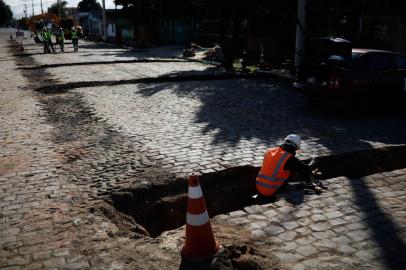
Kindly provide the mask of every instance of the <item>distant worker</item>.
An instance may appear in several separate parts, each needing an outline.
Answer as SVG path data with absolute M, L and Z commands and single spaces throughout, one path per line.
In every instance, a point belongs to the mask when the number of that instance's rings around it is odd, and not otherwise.
M 49 28 L 46 27 L 45 30 L 45 39 L 48 44 L 48 48 L 51 48 L 53 53 L 54 51 L 55 53 L 55 50 L 53 46 L 52 37 L 51 30 L 50 32 Z
M 298 176 L 309 185 L 311 185 L 311 180 L 312 172 L 311 167 L 303 163 L 297 158 L 295 157 L 297 149 L 300 149 L 301 141 L 301 137 L 295 134 L 290 134 L 285 139 L 284 143 L 274 148 L 270 148 L 266 151 L 261 169 L 256 179 L 256 187 L 259 193 L 263 196 L 269 197 L 275 194 L 282 186 L 286 185 L 288 181 L 292 180 Z M 321 189 L 320 187 L 312 187 L 314 188 Z
M 78 33 L 75 27 L 72 27 L 71 30 L 71 36 L 72 42 L 74 49 L 74 51 L 78 51 Z
M 65 42 L 64 32 L 62 28 L 59 28 L 58 32 L 57 33 L 57 41 L 59 45 L 62 52 L 64 51 L 64 40 Z
M 51 52 L 48 40 L 47 39 L 46 33 L 47 31 L 47 27 L 44 27 L 41 32 L 41 38 L 43 43 L 44 49 L 44 53 L 51 53 Z

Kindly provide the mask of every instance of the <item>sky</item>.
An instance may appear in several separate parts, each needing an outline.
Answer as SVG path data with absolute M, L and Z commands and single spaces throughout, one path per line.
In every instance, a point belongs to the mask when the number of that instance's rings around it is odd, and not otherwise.
M 24 14 L 25 3 L 27 6 L 27 15 L 30 16 L 32 15 L 32 2 L 34 5 L 34 14 L 36 15 L 41 13 L 41 0 L 3 0 L 5 3 L 11 7 L 13 14 L 15 18 L 18 18 Z M 42 0 L 43 8 L 44 12 L 46 12 L 48 7 L 50 6 L 58 0 Z M 77 7 L 78 2 L 80 2 L 80 0 L 66 0 L 68 3 L 68 7 Z M 106 8 L 114 8 L 114 0 L 105 0 L 106 6 Z M 96 0 L 101 4 L 102 4 L 102 0 Z

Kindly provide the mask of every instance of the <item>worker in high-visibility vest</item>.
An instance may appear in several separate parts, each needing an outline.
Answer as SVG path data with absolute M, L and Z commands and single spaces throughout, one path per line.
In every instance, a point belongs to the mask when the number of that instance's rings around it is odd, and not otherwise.
M 46 27 L 45 30 L 44 36 L 46 41 L 48 44 L 48 45 L 52 50 L 52 52 L 55 52 L 55 50 L 53 46 L 52 37 L 52 35 L 50 29 Z
M 74 51 L 78 51 L 78 33 L 75 27 L 72 27 L 71 30 L 71 36 L 72 42 L 74 49 Z
M 57 31 L 57 35 L 56 37 L 59 45 L 62 52 L 64 51 L 64 40 L 65 42 L 64 32 L 62 28 L 59 28 L 58 33 Z
M 299 174 L 303 181 L 310 183 L 312 172 L 310 166 L 305 164 L 295 157 L 297 149 L 300 149 L 301 141 L 301 137 L 295 134 L 290 134 L 285 139 L 284 143 L 274 148 L 270 148 L 266 151 L 261 169 L 256 179 L 256 188 L 261 195 L 269 197 L 275 194 L 282 186 L 286 185 L 288 181 L 292 179 L 293 174 Z
M 44 27 L 41 32 L 41 38 L 43 43 L 44 49 L 44 53 L 51 53 L 51 52 L 48 40 L 47 39 L 46 33 L 47 31 L 47 27 Z

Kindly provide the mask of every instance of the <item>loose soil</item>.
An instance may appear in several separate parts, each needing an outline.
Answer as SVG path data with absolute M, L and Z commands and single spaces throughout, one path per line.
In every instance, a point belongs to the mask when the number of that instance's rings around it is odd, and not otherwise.
M 88 215 L 75 219 L 73 223 L 74 228 L 68 228 L 71 235 L 68 240 L 72 253 L 99 258 L 92 261 L 92 266 L 101 268 L 109 264 L 111 269 L 180 269 L 250 269 L 280 269 L 278 261 L 272 255 L 260 253 L 259 248 L 251 244 L 250 233 L 246 231 L 212 223 L 216 238 L 224 245 L 221 251 L 212 261 L 196 264 L 182 262 L 179 251 L 184 239 L 184 230 L 179 222 L 180 216 L 174 218 L 177 230 L 168 231 L 161 235 L 163 228 L 149 232 L 132 216 L 115 208 L 112 203 L 115 199 L 126 198 L 128 191 L 122 187 L 131 186 L 141 191 L 150 192 L 152 186 L 167 191 L 173 190 L 176 195 L 180 187 L 184 188 L 185 180 L 172 181 L 177 178 L 157 164 L 148 163 L 142 171 L 132 170 L 131 175 L 121 175 L 115 187 L 105 187 L 104 179 L 110 179 L 112 170 L 124 171 L 120 166 L 131 166 L 134 160 L 148 160 L 146 153 L 137 153 L 126 139 L 94 114 L 83 101 L 80 93 L 65 92 L 58 90 L 67 89 L 72 85 L 61 86 L 46 70 L 32 69 L 21 69 L 20 72 L 30 81 L 25 90 L 45 89 L 50 91 L 37 91 L 36 97 L 42 104 L 48 123 L 53 126 L 52 142 L 58 147 L 54 155 L 63 163 L 63 172 L 59 177 L 79 186 L 86 186 L 95 191 L 83 196 L 76 197 L 74 205 L 88 209 Z M 15 60 L 20 67 L 30 67 L 39 65 L 29 54 L 23 56 L 19 53 Z M 113 157 L 95 166 L 92 161 L 104 158 L 110 153 Z M 18 48 L 14 41 L 10 41 L 10 53 L 18 53 Z M 121 164 L 115 164 L 117 155 L 123 160 Z M 175 182 L 174 187 L 163 184 L 171 181 Z M 159 200 L 171 202 L 173 198 L 167 197 Z M 96 232 L 90 240 L 88 232 Z M 149 234 L 154 235 L 160 237 L 150 238 Z M 162 205 L 161 213 L 167 206 Z M 124 200 L 129 204 L 132 200 Z M 140 203 L 138 208 L 144 207 Z M 181 199 L 178 204 L 182 204 Z

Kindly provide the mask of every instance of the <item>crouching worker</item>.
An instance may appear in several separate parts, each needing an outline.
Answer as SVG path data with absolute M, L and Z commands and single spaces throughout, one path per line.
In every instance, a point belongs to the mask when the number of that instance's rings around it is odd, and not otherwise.
M 256 187 L 259 193 L 263 196 L 269 197 L 274 195 L 281 187 L 287 184 L 287 182 L 294 178 L 298 178 L 310 184 L 312 173 L 310 166 L 303 163 L 297 158 L 295 157 L 297 149 L 300 149 L 301 141 L 301 137 L 295 134 L 290 134 L 285 139 L 284 143 L 274 148 L 271 148 L 266 151 L 261 169 L 256 179 Z

